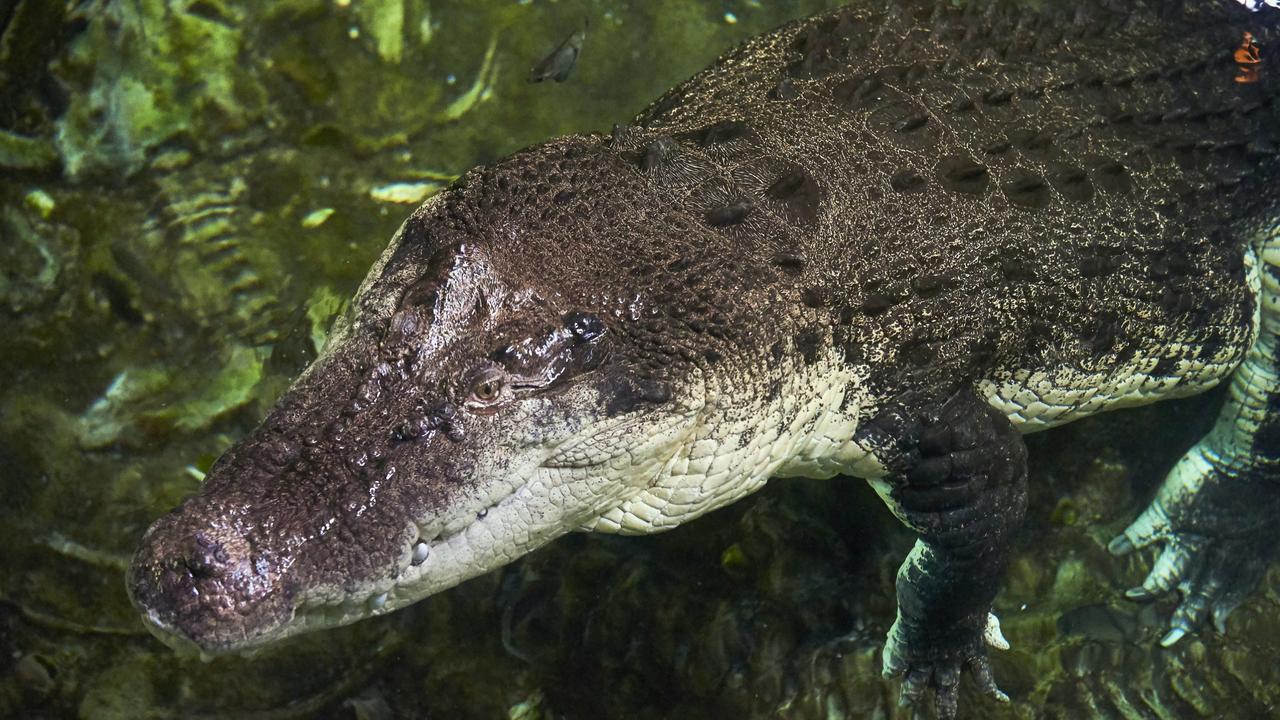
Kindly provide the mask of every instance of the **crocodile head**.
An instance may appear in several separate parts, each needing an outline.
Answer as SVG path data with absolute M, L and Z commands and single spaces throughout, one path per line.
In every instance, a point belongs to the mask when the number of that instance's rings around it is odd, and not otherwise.
M 364 282 L 326 348 L 255 429 L 216 461 L 199 491 L 148 529 L 128 571 L 129 594 L 154 633 L 170 644 L 215 654 L 249 650 L 304 631 L 339 625 L 398 608 L 518 558 L 566 532 L 595 525 L 664 472 L 679 448 L 686 445 L 705 401 L 704 371 L 731 339 L 711 316 L 694 331 L 675 318 L 707 308 L 702 282 L 718 288 L 725 263 L 704 263 L 700 270 L 672 255 L 716 241 L 682 219 L 652 211 L 645 184 L 626 180 L 635 171 L 595 139 L 565 139 L 472 173 L 410 216 Z M 749 291 L 729 286 L 723 290 L 746 297 Z

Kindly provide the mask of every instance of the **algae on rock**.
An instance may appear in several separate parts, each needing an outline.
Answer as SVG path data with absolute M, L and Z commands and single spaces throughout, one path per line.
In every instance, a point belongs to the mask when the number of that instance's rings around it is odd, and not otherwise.
M 144 167 L 150 150 L 177 137 L 206 150 L 214 148 L 223 137 L 236 134 L 267 119 L 267 94 L 250 67 L 243 64 L 245 13 L 233 3 L 222 0 L 130 0 L 126 2 L 91 1 L 81 6 L 76 13 L 88 23 L 83 33 L 74 40 L 58 72 L 72 89 L 70 105 L 59 122 L 57 141 L 67 174 L 74 179 L 96 174 L 130 174 Z

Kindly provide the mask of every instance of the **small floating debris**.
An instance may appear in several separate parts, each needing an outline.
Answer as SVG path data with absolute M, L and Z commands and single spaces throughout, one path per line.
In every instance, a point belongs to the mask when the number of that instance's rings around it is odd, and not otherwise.
M 540 83 L 549 79 L 555 82 L 560 83 L 567 80 L 580 54 L 585 38 L 588 23 L 584 20 L 583 27 L 575 31 L 567 37 L 549 54 L 530 69 L 529 78 L 529 83 Z
M 440 120 L 447 122 L 457 120 L 479 103 L 492 97 L 493 93 L 493 86 L 496 81 L 497 69 L 494 60 L 497 44 L 498 36 L 496 32 L 491 39 L 485 54 L 479 71 L 473 83 L 468 90 L 450 103 L 440 114 Z
M 43 539 L 43 544 L 54 551 L 66 556 L 92 565 L 120 571 L 127 569 L 130 559 L 129 555 L 113 553 L 89 547 L 73 540 L 55 530 Z
M 159 153 L 151 162 L 151 169 L 160 172 L 167 172 L 183 168 L 191 164 L 193 160 L 193 156 L 190 151 L 183 149 L 171 149 Z
M 327 207 L 312 211 L 302 218 L 301 223 L 302 227 L 309 229 L 315 228 L 326 222 L 334 213 L 335 209 L 331 207 Z
M 28 192 L 24 199 L 27 206 L 38 213 L 44 219 L 48 219 L 56 207 L 56 202 L 53 197 L 41 189 L 36 188 Z
M 726 11 L 723 16 L 724 22 L 730 25 L 734 25 L 738 23 L 738 18 L 735 13 Z
M 416 204 L 439 191 L 442 187 L 441 183 L 430 181 L 420 182 L 397 182 L 375 187 L 370 190 L 370 197 L 376 201 L 393 203 Z

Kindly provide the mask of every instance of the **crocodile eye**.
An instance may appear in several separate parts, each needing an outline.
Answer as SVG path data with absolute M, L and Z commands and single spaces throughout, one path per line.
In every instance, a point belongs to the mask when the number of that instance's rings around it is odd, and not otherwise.
M 496 369 L 490 369 L 476 377 L 471 386 L 469 401 L 473 404 L 480 405 L 490 405 L 501 398 L 505 384 L 504 373 Z
M 478 400 L 482 402 L 491 402 L 497 399 L 501 392 L 502 384 L 500 378 L 491 378 L 480 381 L 474 386 L 472 394 Z

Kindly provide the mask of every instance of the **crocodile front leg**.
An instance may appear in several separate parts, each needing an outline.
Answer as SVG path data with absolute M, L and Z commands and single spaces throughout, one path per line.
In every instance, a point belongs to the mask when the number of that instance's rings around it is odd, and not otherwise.
M 907 402 L 883 413 L 866 430 L 866 440 L 889 450 L 890 476 L 874 484 L 897 516 L 921 536 L 897 573 L 898 615 L 888 635 L 883 654 L 884 676 L 903 678 L 900 701 L 904 705 L 916 704 L 928 688 L 934 688 L 938 718 L 955 717 L 960 675 L 967 668 L 984 691 L 1001 702 L 1009 699 L 993 682 L 986 646 L 1007 647 L 990 608 L 1008 560 L 1011 537 L 1021 525 L 1026 505 L 1026 450 L 1021 437 L 1006 418 L 966 387 L 938 405 Z

